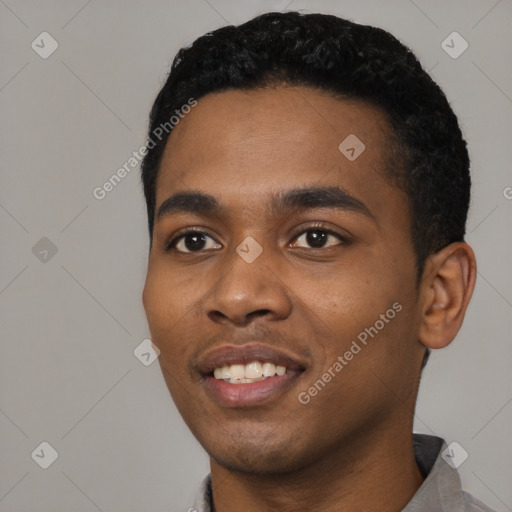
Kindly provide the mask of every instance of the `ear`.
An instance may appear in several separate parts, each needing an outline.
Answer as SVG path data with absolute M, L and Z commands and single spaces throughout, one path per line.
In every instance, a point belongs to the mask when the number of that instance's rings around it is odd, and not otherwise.
M 476 259 L 473 251 L 467 243 L 457 242 L 449 245 L 433 255 L 426 262 L 421 283 L 421 321 L 419 335 L 420 343 L 429 348 L 436 349 L 445 347 L 454 339 L 460 328 L 469 302 L 473 292 L 476 278 Z

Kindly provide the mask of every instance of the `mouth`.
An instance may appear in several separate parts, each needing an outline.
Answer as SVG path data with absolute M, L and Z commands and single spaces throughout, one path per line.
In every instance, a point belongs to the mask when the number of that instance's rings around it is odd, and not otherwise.
M 219 404 L 230 407 L 244 407 L 256 405 L 276 399 L 294 384 L 306 369 L 306 364 L 295 357 L 273 348 L 258 344 L 251 344 L 238 347 L 232 346 L 225 346 L 207 354 L 200 365 L 200 372 L 208 395 Z
M 215 368 L 211 376 L 218 380 L 231 384 L 248 384 L 265 380 L 275 376 L 292 375 L 299 373 L 299 370 L 291 370 L 285 366 L 275 364 L 271 362 L 266 362 L 254 361 L 244 365 L 242 364 L 223 365 L 225 366 Z

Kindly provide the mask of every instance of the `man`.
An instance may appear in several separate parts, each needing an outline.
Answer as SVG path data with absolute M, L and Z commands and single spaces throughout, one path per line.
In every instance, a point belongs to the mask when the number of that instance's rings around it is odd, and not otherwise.
M 211 468 L 194 509 L 200 512 L 321 510 L 328 511 L 489 511 L 487 507 L 462 490 L 457 472 L 440 455 L 446 445 L 440 437 L 412 435 L 413 416 L 421 372 L 430 350 L 447 346 L 457 335 L 474 288 L 476 269 L 474 253 L 464 240 L 470 185 L 468 154 L 456 118 L 440 88 L 425 73 L 412 53 L 387 32 L 323 14 L 268 13 L 237 27 L 229 26 L 205 35 L 177 54 L 169 76 L 151 111 L 147 154 L 141 170 L 147 204 L 151 247 L 143 300 L 153 341 L 160 351 L 159 362 L 171 395 L 185 422 L 209 455 Z

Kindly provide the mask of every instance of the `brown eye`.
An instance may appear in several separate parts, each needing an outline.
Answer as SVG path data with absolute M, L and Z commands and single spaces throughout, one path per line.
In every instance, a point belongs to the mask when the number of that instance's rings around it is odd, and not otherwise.
M 211 237 L 204 232 L 196 231 L 190 231 L 175 238 L 169 245 L 168 249 L 175 249 L 179 252 L 186 253 L 198 252 L 204 250 L 220 248 L 221 246 Z
M 294 245 L 301 244 L 308 244 L 306 245 L 298 245 L 304 247 L 315 248 L 315 249 L 327 247 L 334 245 L 338 245 L 344 242 L 344 239 L 339 235 L 324 229 L 314 228 L 310 228 L 302 233 L 296 240 Z

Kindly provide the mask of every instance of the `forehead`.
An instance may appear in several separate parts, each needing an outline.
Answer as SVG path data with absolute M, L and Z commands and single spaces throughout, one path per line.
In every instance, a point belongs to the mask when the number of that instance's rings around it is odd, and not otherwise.
M 337 186 L 350 191 L 351 195 L 378 203 L 382 189 L 390 187 L 384 173 L 388 166 L 389 128 L 385 115 L 375 107 L 360 101 L 348 101 L 335 99 L 326 92 L 304 87 L 278 87 L 248 91 L 232 90 L 207 95 L 199 100 L 197 105 L 175 126 L 165 149 L 157 182 L 157 207 L 172 193 L 190 190 L 200 190 L 247 208 L 277 191 L 306 186 Z

